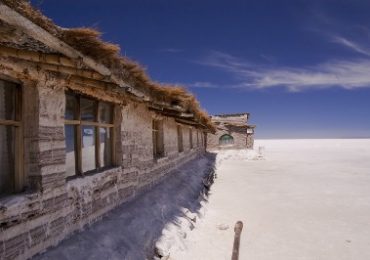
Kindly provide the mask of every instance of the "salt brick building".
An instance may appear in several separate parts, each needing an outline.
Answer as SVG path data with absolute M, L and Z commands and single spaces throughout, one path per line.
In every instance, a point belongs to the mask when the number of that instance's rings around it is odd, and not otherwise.
M 254 141 L 254 135 L 255 125 L 249 125 L 248 122 L 250 115 L 249 113 L 241 113 L 237 114 L 228 114 L 216 115 L 212 116 L 212 121 L 216 127 L 216 133 L 211 135 L 207 135 L 207 147 L 212 150 L 217 149 L 253 149 Z
M 58 26 L 29 5 L 28 1 L 0 0 L 0 221 L 1 259 L 26 259 L 49 247 L 56 244 L 74 231 L 95 220 L 118 205 L 130 199 L 160 180 L 178 166 L 203 154 L 206 147 L 206 134 L 216 131 L 207 114 L 203 112 L 193 96 L 181 88 L 160 85 L 150 80 L 141 67 L 129 60 L 119 56 L 119 47 L 102 41 L 98 32 L 87 28 L 64 29 Z

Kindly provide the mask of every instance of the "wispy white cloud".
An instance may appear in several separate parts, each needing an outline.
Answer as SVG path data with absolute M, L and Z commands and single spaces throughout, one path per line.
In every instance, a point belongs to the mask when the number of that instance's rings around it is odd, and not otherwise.
M 260 57 L 268 62 L 272 63 L 276 61 L 276 58 L 273 56 L 265 54 L 260 54 Z
M 339 36 L 332 36 L 332 41 L 334 42 L 342 45 L 349 48 L 354 51 L 367 56 L 370 56 L 370 50 L 353 41 L 347 39 L 347 38 Z
M 218 88 L 219 86 L 214 84 L 210 82 L 195 82 L 193 83 L 183 84 L 190 88 Z
M 364 88 L 370 87 L 370 59 L 360 59 L 348 61 L 344 60 L 335 60 L 313 66 L 299 68 L 285 67 L 281 68 L 261 66 L 245 61 L 226 53 L 216 52 L 212 52 L 209 56 L 200 62 L 202 64 L 222 69 L 233 74 L 238 81 L 237 87 L 252 89 L 263 89 L 277 87 L 285 87 L 291 91 L 299 91 L 304 89 L 313 88 L 320 89 L 332 87 L 339 87 L 347 89 Z
M 238 58 L 226 53 L 218 51 L 210 51 L 209 55 L 204 59 L 196 61 L 196 62 L 200 64 L 209 66 L 216 67 L 228 70 L 231 69 L 233 70 L 238 69 L 242 69 L 249 65 L 253 65 L 245 61 L 243 61 L 239 59 Z
M 188 88 L 203 88 L 207 89 L 214 88 L 219 88 L 226 87 L 224 86 L 210 82 L 204 81 L 197 81 L 195 82 L 163 82 L 161 83 L 165 85 L 178 86 Z

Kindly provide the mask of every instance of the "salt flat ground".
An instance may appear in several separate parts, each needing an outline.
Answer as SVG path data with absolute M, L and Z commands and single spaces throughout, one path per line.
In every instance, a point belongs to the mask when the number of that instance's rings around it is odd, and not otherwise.
M 205 215 L 197 221 L 194 229 L 187 233 L 182 245 L 171 249 L 170 259 L 203 259 L 207 260 L 230 259 L 233 241 L 233 226 L 238 219 L 245 223 L 241 238 L 240 259 L 253 260 L 288 260 L 351 259 L 355 260 L 370 259 L 370 139 L 347 140 L 264 140 L 256 141 L 255 148 L 261 146 L 265 148 L 263 160 L 245 160 L 242 153 L 234 151 L 220 152 L 217 157 L 217 179 L 212 187 L 209 199 L 205 206 Z

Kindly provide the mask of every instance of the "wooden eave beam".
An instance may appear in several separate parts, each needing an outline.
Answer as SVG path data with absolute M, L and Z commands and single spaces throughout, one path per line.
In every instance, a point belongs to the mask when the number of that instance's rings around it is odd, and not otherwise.
M 46 63 L 55 65 L 59 65 L 67 67 L 71 67 L 78 68 L 78 63 L 62 55 L 58 54 L 51 54 L 45 53 L 26 50 L 9 47 L 0 45 L 0 55 L 6 57 L 12 57 L 21 59 L 29 61 Z
M 73 75 L 68 78 L 68 81 L 72 81 L 76 83 L 88 86 L 97 87 L 107 90 L 108 89 L 116 88 L 117 86 L 118 85 L 109 82 L 105 82 L 100 80 L 96 80 L 88 78 L 75 75 Z
M 148 106 L 148 109 L 156 112 L 166 116 L 176 117 L 180 117 L 180 113 L 176 111 L 167 110 L 159 109 L 155 108 L 151 106 Z
M 58 72 L 70 75 L 79 77 L 84 78 L 87 80 L 91 80 L 102 81 L 102 82 L 110 84 L 112 86 L 117 87 L 119 86 L 108 81 L 106 81 L 106 78 L 102 75 L 94 71 L 90 70 L 85 70 L 68 67 L 60 66 L 51 64 L 37 63 L 36 62 L 36 67 L 48 71 Z
M 157 106 L 154 104 L 152 104 L 147 107 L 151 110 L 153 110 L 165 115 L 175 116 L 179 118 L 185 118 L 183 119 L 190 118 L 194 118 L 194 114 L 192 113 L 185 113 L 177 110 L 176 108 L 175 110 L 170 107 L 167 107 Z
M 170 111 L 165 108 L 157 106 L 156 106 L 152 104 L 151 106 L 148 106 L 149 109 L 157 112 L 162 114 L 163 115 L 167 116 L 174 117 L 176 122 L 193 126 L 198 126 L 211 133 L 211 132 L 209 129 L 209 127 L 201 123 L 191 119 L 194 119 L 194 114 L 186 113 L 177 113 L 174 111 Z M 191 118 L 190 116 L 191 114 Z
M 190 125 L 192 126 L 199 125 L 199 123 L 194 121 L 184 119 L 180 118 L 176 118 L 175 121 L 179 123 Z
M 24 57 L 17 58 L 12 55 L 1 55 L 4 53 L 0 52 L 0 56 L 4 56 L 8 58 L 19 59 L 23 61 L 30 67 L 35 67 L 35 69 L 40 70 L 55 72 L 66 74 L 72 77 L 77 78 L 79 82 L 83 82 L 87 84 L 91 83 L 93 85 L 97 85 L 96 84 L 108 86 L 116 88 L 119 87 L 118 85 L 106 80 L 106 77 L 92 70 L 88 70 L 80 69 L 73 67 L 52 64 L 40 62 L 35 59 L 28 59 Z M 98 80 L 101 84 L 97 82 Z
M 148 106 L 152 107 L 159 110 L 168 109 L 174 111 L 181 112 L 182 114 L 185 110 L 181 107 L 179 106 L 172 106 L 168 103 L 162 102 L 150 101 L 150 104 L 148 101 Z
M 186 120 L 187 118 L 188 117 L 183 117 L 183 113 L 181 113 L 177 111 L 170 110 L 165 108 L 160 108 L 152 106 L 148 106 L 148 109 L 154 111 L 163 115 L 172 117 L 176 119 L 182 120 Z M 190 124 L 198 124 L 197 122 L 188 120 L 189 122 L 193 122 Z

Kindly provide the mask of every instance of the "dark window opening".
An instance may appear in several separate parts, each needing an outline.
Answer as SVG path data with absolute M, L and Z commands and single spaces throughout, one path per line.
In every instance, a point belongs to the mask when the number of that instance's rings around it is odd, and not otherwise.
M 178 145 L 178 152 L 183 152 L 183 138 L 182 127 L 179 125 L 177 125 L 177 129 Z
M 164 147 L 164 140 L 163 125 L 163 121 L 161 120 L 153 120 L 152 123 L 153 143 L 153 156 L 156 160 L 165 156 Z
M 23 188 L 22 155 L 21 148 L 22 150 L 21 121 L 21 94 L 19 85 L 0 79 L 0 196 L 10 194 L 14 192 L 19 191 Z
M 190 149 L 193 149 L 193 132 L 191 128 L 189 128 L 189 139 Z

